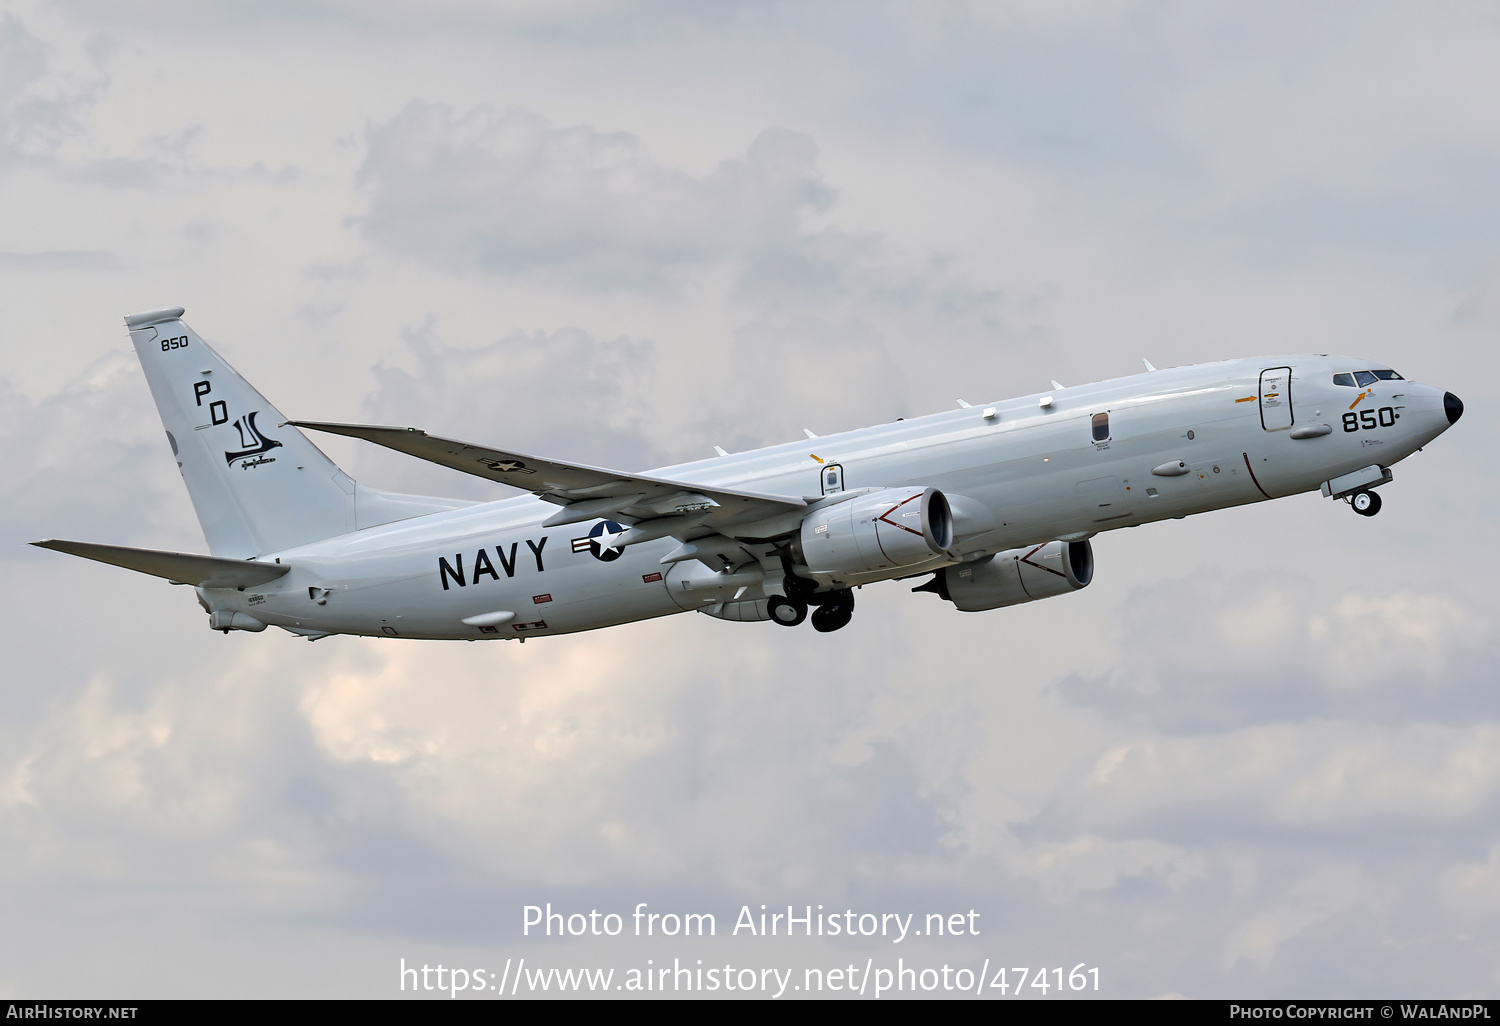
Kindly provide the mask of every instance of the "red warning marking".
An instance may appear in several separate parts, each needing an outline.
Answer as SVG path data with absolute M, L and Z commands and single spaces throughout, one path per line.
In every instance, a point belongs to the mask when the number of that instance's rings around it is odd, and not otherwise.
M 915 495 L 892 507 L 879 517 L 877 519 L 893 527 L 920 536 L 924 535 L 922 531 L 913 529 L 889 519 L 890 515 L 903 506 L 912 501 L 921 498 L 921 493 Z
M 1032 561 L 1030 557 L 1050 543 L 1045 543 L 1032 549 L 1023 556 L 1020 561 L 1032 566 L 1040 570 L 1062 577 L 1066 577 L 1066 574 L 1051 568 Z
M 541 604 L 553 601 L 551 594 L 534 595 L 533 600 L 534 604 Z
M 653 583 L 662 581 L 663 576 L 660 572 L 644 575 L 642 576 L 643 583 Z

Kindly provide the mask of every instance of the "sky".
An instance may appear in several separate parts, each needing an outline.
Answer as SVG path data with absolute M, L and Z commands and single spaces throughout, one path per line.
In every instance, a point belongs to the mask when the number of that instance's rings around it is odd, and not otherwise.
M 8 0 L 0 4 L 0 638 L 0 997 L 401 997 L 400 961 L 500 972 L 507 962 L 627 969 L 673 960 L 802 969 L 844 965 L 1098 967 L 1101 997 L 1490 996 L 1500 989 L 1500 621 L 1493 598 L 1500 483 L 1492 423 L 1500 345 L 1500 12 L 1481 2 L 730 3 Z M 48 536 L 199 552 L 205 548 L 120 317 L 169 304 L 290 417 L 395 424 L 630 471 L 976 403 L 1161 367 L 1288 351 L 1357 354 L 1459 394 L 1469 411 L 1455 429 L 1395 468 L 1380 516 L 1365 520 L 1313 493 L 1097 537 L 1095 582 L 1081 593 L 990 613 L 962 613 L 897 583 L 863 589 L 852 625 L 833 635 L 683 616 L 515 646 L 213 633 L 185 588 L 25 545 Z M 979 936 L 771 938 L 729 933 L 742 906 L 885 914 L 978 913 Z M 713 939 L 522 936 L 524 907 L 716 914 Z M 489 500 L 503 488 L 341 438 L 316 439 L 353 477 L 382 488 Z

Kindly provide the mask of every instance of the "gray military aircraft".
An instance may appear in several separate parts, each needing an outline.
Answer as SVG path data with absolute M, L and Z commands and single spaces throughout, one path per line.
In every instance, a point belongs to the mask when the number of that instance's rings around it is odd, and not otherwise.
M 930 574 L 919 587 L 964 611 L 990 610 L 1087 587 L 1095 569 L 1089 538 L 1100 532 L 1315 490 L 1373 517 L 1393 466 L 1451 427 L 1464 411 L 1458 397 L 1365 360 L 1325 355 L 1276 356 L 1167 369 L 1081 386 L 914 418 L 642 473 L 625 473 L 431 436 L 420 429 L 289 421 L 182 321 L 182 307 L 135 314 L 125 319 L 212 556 L 57 540 L 34 544 L 192 585 L 215 630 L 263 631 L 269 624 L 314 640 L 331 634 L 473 640 L 566 634 L 692 610 L 731 621 L 811 622 L 816 631 L 836 631 L 850 621 L 857 586 Z M 299 428 L 355 437 L 529 493 L 485 503 L 383 492 L 350 479 Z

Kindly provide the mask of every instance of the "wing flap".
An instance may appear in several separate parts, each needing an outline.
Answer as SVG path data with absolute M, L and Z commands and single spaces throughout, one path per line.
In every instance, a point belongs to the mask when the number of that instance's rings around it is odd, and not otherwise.
M 715 526 L 757 520 L 805 508 L 804 498 L 708 487 L 692 483 L 551 460 L 429 435 L 421 429 L 319 422 L 289 421 L 293 426 L 363 439 L 446 467 L 531 492 L 544 499 L 566 507 L 578 506 L 576 519 L 554 517 L 549 523 L 578 522 L 600 516 L 606 510 L 626 521 L 653 520 L 666 516 L 682 520 L 682 529 L 705 524 Z M 617 506 L 612 499 L 629 501 Z
M 163 578 L 173 582 L 209 588 L 237 588 L 257 586 L 278 578 L 291 570 L 289 565 L 112 545 L 52 539 L 30 543 L 37 546 L 102 562 Z

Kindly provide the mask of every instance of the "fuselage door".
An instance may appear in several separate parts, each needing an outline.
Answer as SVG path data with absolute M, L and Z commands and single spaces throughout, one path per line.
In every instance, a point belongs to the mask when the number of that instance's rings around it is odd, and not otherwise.
M 838 464 L 828 464 L 822 468 L 821 477 L 822 494 L 828 495 L 844 490 L 844 479 L 842 467 Z
M 1117 477 L 1109 476 L 1079 482 L 1076 487 L 1077 498 L 1083 510 L 1091 521 L 1100 522 L 1119 519 L 1130 515 L 1120 481 Z
M 1260 376 L 1259 401 L 1263 428 L 1268 431 L 1284 430 L 1293 426 L 1293 414 L 1290 390 L 1291 367 L 1264 369 Z

